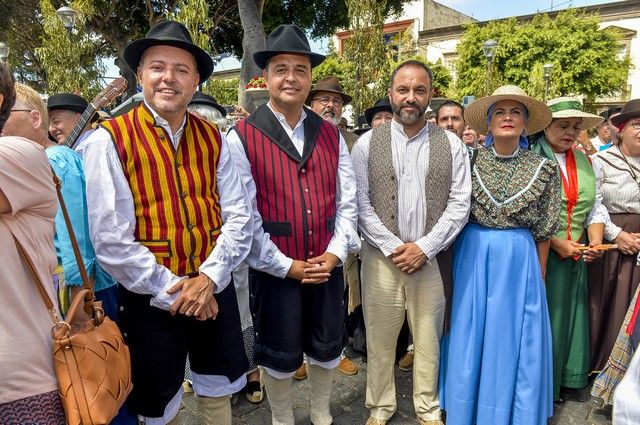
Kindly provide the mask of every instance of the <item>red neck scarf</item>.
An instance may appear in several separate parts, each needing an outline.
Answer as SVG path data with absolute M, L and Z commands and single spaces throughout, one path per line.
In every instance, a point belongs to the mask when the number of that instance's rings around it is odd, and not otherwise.
M 572 149 L 571 148 L 566 151 L 566 178 L 563 172 L 561 173 L 564 192 L 567 198 L 567 224 L 566 231 L 568 240 L 572 240 L 571 231 L 571 227 L 573 211 L 578 199 L 578 182 L 576 160 Z

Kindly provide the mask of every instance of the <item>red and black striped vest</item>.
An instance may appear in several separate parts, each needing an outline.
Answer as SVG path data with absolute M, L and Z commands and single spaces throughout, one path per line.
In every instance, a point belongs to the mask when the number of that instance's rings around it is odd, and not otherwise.
M 336 209 L 336 194 L 338 177 L 339 135 L 337 127 L 307 109 L 304 124 L 305 145 L 301 157 L 283 128 L 267 105 L 263 105 L 250 116 L 236 124 L 235 129 L 243 143 L 250 164 L 257 191 L 257 208 L 262 217 L 264 231 L 270 234 L 272 242 L 288 257 L 298 260 L 304 260 L 324 253 L 334 233 Z
M 144 103 L 130 112 L 101 124 L 111 135 L 133 195 L 136 223 L 134 234 L 136 240 L 147 247 L 156 256 L 156 261 L 170 269 L 172 273 L 182 276 L 195 273 L 214 248 L 222 225 L 221 210 L 217 188 L 216 172 L 220 156 L 221 138 L 216 126 L 189 113 L 177 150 L 173 145 L 169 136 L 163 128 L 156 125 L 152 114 Z

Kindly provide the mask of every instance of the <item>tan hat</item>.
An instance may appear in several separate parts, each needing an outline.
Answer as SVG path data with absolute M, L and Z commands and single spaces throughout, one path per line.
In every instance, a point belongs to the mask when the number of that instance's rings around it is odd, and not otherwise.
M 310 90 L 309 94 L 306 100 L 306 104 L 310 105 L 317 92 L 324 91 L 334 93 L 339 95 L 342 97 L 344 105 L 350 104 L 352 97 L 342 92 L 342 88 L 338 79 L 336 76 L 331 75 L 318 80 L 314 88 L 315 89 Z
M 591 114 L 583 111 L 583 105 L 580 99 L 575 97 L 561 97 L 552 99 L 547 102 L 547 105 L 552 112 L 553 119 L 566 118 L 582 118 L 582 126 L 583 130 L 589 129 L 596 126 L 605 120 L 602 116 Z
M 474 130 L 481 134 L 487 134 L 488 130 L 487 113 L 490 107 L 497 102 L 503 100 L 513 100 L 522 103 L 528 110 L 528 117 L 525 129 L 527 135 L 531 135 L 540 131 L 547 127 L 553 118 L 549 108 L 546 104 L 527 95 L 525 91 L 519 87 L 514 85 L 506 85 L 498 88 L 494 91 L 492 95 L 478 99 L 473 102 L 465 109 L 464 114 L 465 121 Z

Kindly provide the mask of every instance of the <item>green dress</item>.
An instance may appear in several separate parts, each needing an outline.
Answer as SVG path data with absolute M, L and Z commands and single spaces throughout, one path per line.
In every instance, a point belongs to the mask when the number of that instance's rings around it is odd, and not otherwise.
M 559 399 L 560 387 L 581 388 L 588 384 L 589 361 L 589 323 L 587 289 L 587 268 L 583 257 L 562 259 L 552 248 L 548 256 L 546 279 L 547 298 L 551 323 L 553 342 L 554 380 L 554 400 Z M 577 179 L 577 199 L 570 215 L 568 209 L 569 199 L 567 190 L 571 179 L 563 176 L 562 181 L 562 209 L 560 219 L 563 225 L 554 237 L 568 239 L 581 243 L 588 243 L 585 229 L 588 216 L 595 204 L 596 197 L 595 176 L 588 158 L 581 152 L 573 150 L 575 161 L 575 171 Z M 556 157 L 545 138 L 541 136 L 532 143 L 532 150 L 552 160 L 557 161 Z M 567 173 L 571 174 L 569 164 L 567 164 Z

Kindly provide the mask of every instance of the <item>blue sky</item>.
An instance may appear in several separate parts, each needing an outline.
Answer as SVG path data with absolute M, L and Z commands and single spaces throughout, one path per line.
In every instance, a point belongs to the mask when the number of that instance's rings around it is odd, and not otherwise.
M 459 11 L 481 21 L 514 16 L 530 14 L 539 11 L 550 11 L 553 4 L 553 10 L 564 9 L 570 7 L 577 7 L 614 2 L 615 0 L 539 0 L 532 1 L 512 0 L 436 0 L 439 3 Z

